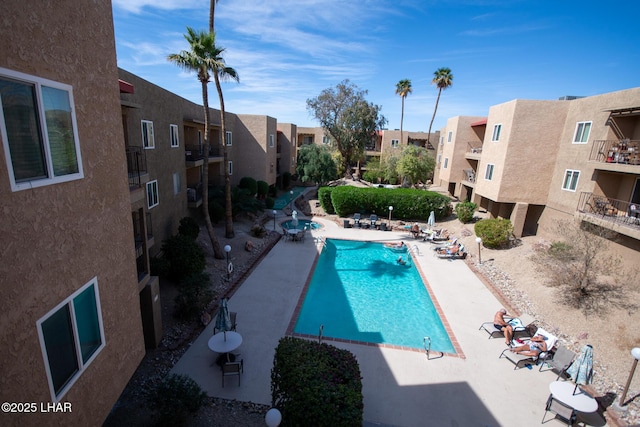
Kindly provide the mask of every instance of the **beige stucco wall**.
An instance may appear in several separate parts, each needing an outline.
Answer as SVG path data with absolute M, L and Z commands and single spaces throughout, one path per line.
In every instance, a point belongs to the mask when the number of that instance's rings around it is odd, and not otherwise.
M 62 400 L 72 404 L 72 413 L 2 414 L 2 425 L 65 426 L 101 425 L 144 354 L 123 133 L 121 124 L 111 2 L 92 2 L 81 7 L 73 1 L 41 2 L 5 0 L 0 7 L 2 16 L 7 17 L 0 28 L 0 66 L 6 68 L 72 85 L 84 173 L 84 179 L 15 192 L 11 191 L 6 168 L 0 169 L 0 198 L 3 208 L 0 214 L 0 298 L 2 345 L 0 349 L 0 394 L 3 402 L 47 402 L 51 400 L 42 352 L 35 322 L 93 278 L 97 277 L 106 343 L 105 347 L 81 375 Z M 0 163 L 5 164 L 5 150 L 0 146 Z
M 277 119 L 263 115 L 251 115 L 241 114 L 237 116 L 236 130 L 234 140 L 235 149 L 238 154 L 234 158 L 234 173 L 232 177 L 232 185 L 236 185 L 242 177 L 248 176 L 266 182 L 270 185 L 276 183 L 277 143 Z M 269 138 L 273 134 L 274 145 L 269 147 Z
M 297 127 L 295 124 L 287 123 L 278 123 L 278 132 L 277 143 L 280 148 L 280 153 L 277 154 L 280 164 L 280 174 L 288 172 L 294 175 L 297 163 L 297 146 L 296 142 L 297 138 Z
M 457 116 L 448 119 L 445 127 L 441 129 L 439 138 L 434 141 L 438 147 L 436 160 L 441 160 L 436 165 L 437 172 L 434 179 L 435 184 L 448 188 L 450 183 L 458 183 L 462 180 L 463 174 L 463 170 L 472 168 L 464 155 L 468 150 L 468 143 L 475 142 L 481 146 L 481 138 L 470 124 L 484 118 L 476 116 Z

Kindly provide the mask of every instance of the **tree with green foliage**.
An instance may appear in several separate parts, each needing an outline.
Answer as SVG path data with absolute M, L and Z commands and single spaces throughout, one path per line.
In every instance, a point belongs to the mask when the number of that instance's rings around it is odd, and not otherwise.
M 382 168 L 384 181 L 395 185 L 398 181 L 398 163 L 401 158 L 397 155 L 394 154 L 384 157 L 381 168 Z
M 472 202 L 466 201 L 458 203 L 455 207 L 454 210 L 459 220 L 463 223 L 468 223 L 472 221 L 474 217 L 474 214 L 478 206 Z
M 410 79 L 404 79 L 399 81 L 396 85 L 396 89 L 395 93 L 401 97 L 402 103 L 401 115 L 400 128 L 400 145 L 404 144 L 403 135 L 403 125 L 404 109 L 405 99 L 412 91 L 412 87 Z
M 301 146 L 299 150 L 296 171 L 302 182 L 312 182 L 321 185 L 337 178 L 337 170 L 336 165 L 329 151 L 326 147 L 314 144 Z
M 248 192 L 255 195 L 258 191 L 257 181 L 253 178 L 251 177 L 242 177 L 238 183 L 238 187 L 244 189 L 248 190 Z
M 329 88 L 322 91 L 318 97 L 311 99 L 307 99 L 307 108 L 314 118 L 318 120 L 325 131 L 335 142 L 336 147 L 343 157 L 342 170 L 349 174 L 351 165 L 356 161 L 363 157 L 365 145 L 375 137 L 375 132 L 385 126 L 387 120 L 380 113 L 382 107 L 366 101 L 365 96 L 368 92 L 360 89 L 347 79 L 338 84 L 335 88 Z
M 426 148 L 413 145 L 409 145 L 402 153 L 397 165 L 397 171 L 400 176 L 408 181 L 412 184 L 417 184 L 419 181 L 426 182 L 433 172 L 435 167 L 435 161 Z
M 453 82 L 453 75 L 450 69 L 445 67 L 437 69 L 434 73 L 434 77 L 431 83 L 436 85 L 438 89 L 438 93 L 435 105 L 434 112 L 432 117 L 427 135 L 427 146 L 430 141 L 430 135 L 432 127 L 436 114 L 440 97 L 443 90 L 448 88 L 452 86 Z

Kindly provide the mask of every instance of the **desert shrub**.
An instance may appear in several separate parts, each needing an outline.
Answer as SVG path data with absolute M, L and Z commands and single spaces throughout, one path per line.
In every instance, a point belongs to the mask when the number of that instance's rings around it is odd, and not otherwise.
M 175 306 L 174 313 L 175 317 L 182 319 L 191 319 L 199 317 L 205 308 L 210 302 L 214 296 L 210 286 L 210 276 L 204 272 L 199 272 L 188 277 L 182 280 L 178 295 L 175 299 Z
M 169 273 L 169 261 L 162 257 L 150 257 L 150 274 L 154 276 L 167 277 Z
M 268 194 L 271 197 L 276 198 L 277 196 L 277 188 L 275 184 L 271 184 L 269 187 Z
M 209 204 L 209 209 L 210 217 L 213 224 L 217 223 L 225 218 L 224 199 L 220 200 L 221 199 L 212 200 Z
M 475 234 L 482 239 L 483 245 L 488 248 L 499 248 L 507 246 L 513 234 L 513 227 L 511 221 L 506 219 L 496 218 L 498 219 L 484 219 L 477 222 L 474 227 Z
M 180 224 L 178 230 L 178 234 L 189 237 L 195 240 L 198 236 L 200 229 L 198 224 L 194 218 L 190 217 L 185 217 L 180 220 Z
M 373 183 L 377 183 L 381 181 L 383 177 L 383 173 L 379 170 L 367 170 L 363 173 L 363 177 L 362 177 L 365 181 Z
M 462 202 L 457 204 L 454 210 L 459 220 L 463 223 L 468 223 L 473 220 L 474 214 L 477 208 L 477 204 L 470 202 Z
M 252 226 L 251 230 L 251 234 L 255 237 L 262 237 L 266 234 L 266 230 L 263 226 L 259 224 L 256 224 Z
M 318 191 L 318 198 L 321 205 L 324 211 L 328 214 L 334 214 L 335 212 L 334 208 L 331 201 L 331 193 L 335 187 L 321 187 Z
M 231 200 L 232 198 L 232 215 L 235 217 L 241 213 L 249 212 L 255 214 L 262 210 L 263 206 L 262 202 L 255 198 L 253 194 L 249 192 L 249 190 L 236 187 L 232 189 Z
M 170 279 L 178 282 L 192 275 L 203 271 L 206 265 L 205 256 L 204 252 L 197 242 L 191 238 L 179 234 L 169 238 L 163 242 L 162 249 L 164 253 L 164 257 L 169 263 L 168 275 Z
M 265 206 L 267 209 L 271 209 L 274 207 L 275 203 L 275 199 L 271 197 L 266 197 L 266 198 L 264 201 Z
M 238 183 L 238 187 L 244 189 L 248 190 L 249 194 L 254 195 L 259 192 L 258 191 L 258 186 L 257 182 L 254 178 L 250 177 L 242 177 Z
M 291 173 L 289 172 L 284 172 L 282 175 L 282 188 L 283 190 L 287 190 L 290 187 L 291 183 Z
M 272 405 L 281 411 L 284 425 L 343 426 L 356 426 L 363 424 L 363 402 L 361 376 L 357 360 L 352 353 L 327 344 L 323 344 L 291 337 L 281 338 L 275 354 L 271 377 Z
M 166 426 L 178 426 L 185 425 L 189 413 L 194 413 L 198 411 L 206 401 L 207 395 L 194 380 L 185 375 L 171 374 L 156 386 L 151 395 L 151 405 L 155 410 L 159 416 L 159 425 Z
M 269 190 L 269 186 L 267 182 L 263 181 L 258 181 L 257 184 L 257 193 L 258 197 L 263 198 L 267 196 Z

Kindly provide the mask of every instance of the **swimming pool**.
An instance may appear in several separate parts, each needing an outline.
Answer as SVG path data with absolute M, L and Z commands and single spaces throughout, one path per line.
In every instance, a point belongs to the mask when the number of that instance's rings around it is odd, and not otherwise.
M 322 228 L 322 224 L 306 219 L 298 219 L 298 223 L 295 228 L 293 220 L 289 220 L 285 221 L 280 224 L 283 228 L 294 228 L 303 229 L 306 227 L 311 230 L 316 230 Z
M 304 192 L 307 187 L 303 187 L 299 186 L 300 187 L 294 187 L 288 192 L 284 193 L 274 201 L 273 209 L 281 210 L 285 207 L 291 203 L 291 201 L 296 199 L 300 194 Z M 293 192 L 293 195 L 290 193 Z
M 411 260 L 405 265 L 397 264 L 399 253 L 384 247 L 381 243 L 327 239 L 325 248 L 319 257 L 293 329 L 293 333 L 316 336 L 323 324 L 323 337 L 368 343 L 392 345 L 423 350 L 423 340 L 427 335 L 431 340 L 431 349 L 454 354 L 455 350 L 418 271 Z M 409 254 L 404 254 L 405 261 Z

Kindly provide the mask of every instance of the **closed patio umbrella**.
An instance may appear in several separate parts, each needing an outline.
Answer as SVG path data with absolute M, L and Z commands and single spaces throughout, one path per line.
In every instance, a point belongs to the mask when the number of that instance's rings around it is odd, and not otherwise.
M 576 387 L 574 393 L 579 384 L 584 385 L 592 383 L 593 373 L 593 349 L 591 345 L 587 344 L 582 348 L 579 356 L 565 372 L 575 381 Z
M 435 215 L 434 211 L 431 211 L 428 219 L 427 223 L 432 230 L 435 225 Z
M 222 298 L 218 312 L 216 316 L 215 323 L 215 329 L 219 331 L 223 331 L 225 342 L 226 340 L 226 331 L 230 331 L 232 327 L 227 303 L 227 298 Z

